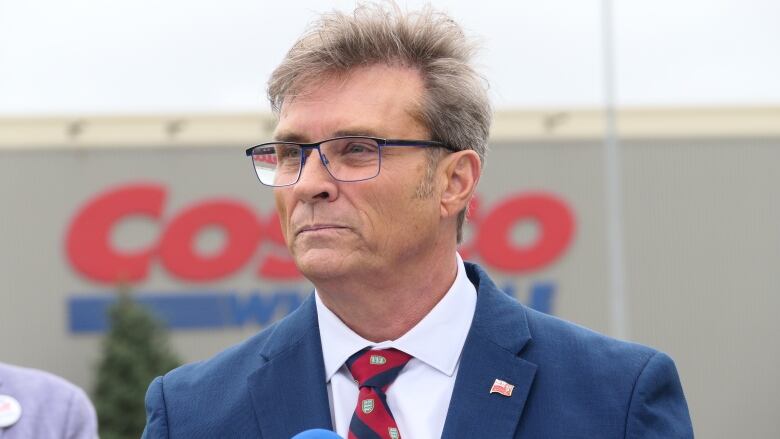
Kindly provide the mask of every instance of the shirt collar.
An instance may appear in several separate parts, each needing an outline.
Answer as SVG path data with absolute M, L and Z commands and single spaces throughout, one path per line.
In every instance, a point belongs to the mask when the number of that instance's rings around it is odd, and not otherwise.
M 445 374 L 450 376 L 454 373 L 473 318 L 476 302 L 476 289 L 467 277 L 461 256 L 456 253 L 457 273 L 455 281 L 445 295 L 423 319 L 409 331 L 396 340 L 374 343 L 363 338 L 348 327 L 330 310 L 323 304 L 315 288 L 315 297 L 325 369 L 326 381 L 330 381 L 332 377 L 352 354 L 366 347 L 381 349 L 394 348 L 401 350 Z

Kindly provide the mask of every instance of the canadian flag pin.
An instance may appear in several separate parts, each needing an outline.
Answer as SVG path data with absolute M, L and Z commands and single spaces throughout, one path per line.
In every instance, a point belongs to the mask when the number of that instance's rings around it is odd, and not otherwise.
M 496 379 L 493 384 L 490 390 L 490 394 L 494 393 L 498 393 L 504 396 L 509 397 L 511 396 L 514 388 L 514 385 L 508 383 L 500 379 Z

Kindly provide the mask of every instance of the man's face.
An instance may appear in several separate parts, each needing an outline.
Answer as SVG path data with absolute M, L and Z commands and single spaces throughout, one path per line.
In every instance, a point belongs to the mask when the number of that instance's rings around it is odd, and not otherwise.
M 330 177 L 314 150 L 305 165 L 299 182 L 292 186 L 275 189 L 275 199 L 286 242 L 300 270 L 312 281 L 338 279 L 342 276 L 374 275 L 412 264 L 436 245 L 439 225 L 440 211 L 436 195 L 421 197 L 417 191 L 426 177 L 427 158 L 424 148 L 389 147 L 382 150 L 381 171 L 375 179 L 357 182 L 339 182 Z M 275 136 L 279 140 L 311 142 L 341 135 L 367 135 L 376 137 L 402 139 L 429 139 L 428 130 L 412 117 L 412 109 L 422 98 L 423 84 L 418 72 L 410 69 L 378 65 L 355 69 L 344 75 L 326 77 L 283 104 Z

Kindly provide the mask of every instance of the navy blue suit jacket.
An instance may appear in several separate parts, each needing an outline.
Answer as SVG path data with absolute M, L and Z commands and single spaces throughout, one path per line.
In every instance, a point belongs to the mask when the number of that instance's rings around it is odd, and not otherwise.
M 674 364 L 667 355 L 643 346 L 615 340 L 527 308 L 500 291 L 479 266 L 466 264 L 468 276 L 478 291 L 475 315 L 465 344 L 442 437 L 455 438 L 693 438 L 688 409 Z M 303 430 L 315 428 L 332 429 L 315 303 L 311 296 L 301 307 L 282 320 L 253 337 L 203 362 L 183 366 L 153 381 L 146 395 L 147 423 L 143 438 L 244 438 L 287 439 Z M 510 397 L 488 393 L 496 378 L 516 386 Z

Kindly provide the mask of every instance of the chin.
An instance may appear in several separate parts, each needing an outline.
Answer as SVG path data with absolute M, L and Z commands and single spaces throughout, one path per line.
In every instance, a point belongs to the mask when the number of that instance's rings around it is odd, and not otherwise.
M 321 248 L 319 249 L 311 249 L 301 252 L 296 252 L 294 258 L 299 271 L 308 279 L 313 281 L 318 280 L 325 280 L 337 278 L 349 273 L 349 264 L 343 253 L 334 249 Z

